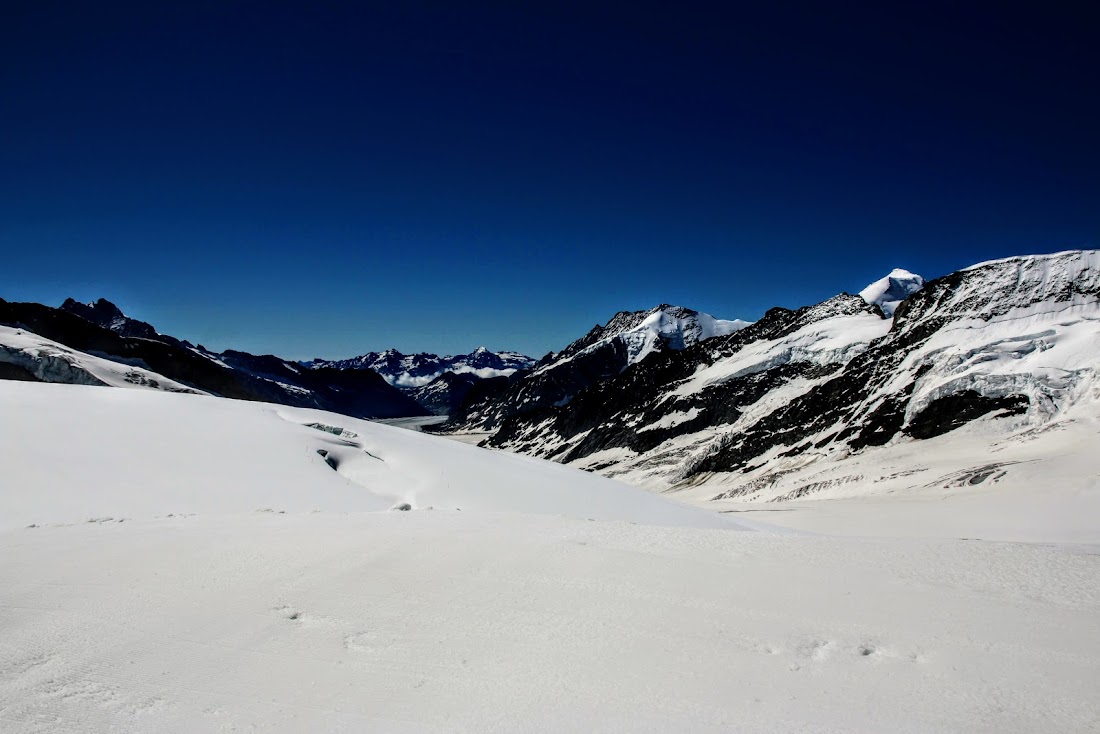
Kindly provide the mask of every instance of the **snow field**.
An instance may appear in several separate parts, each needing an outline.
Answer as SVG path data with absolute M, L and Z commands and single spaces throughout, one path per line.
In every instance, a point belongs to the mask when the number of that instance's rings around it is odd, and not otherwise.
M 1100 714 L 1094 686 L 1100 666 L 1100 555 L 1064 548 L 957 541 L 868 540 L 646 526 L 558 517 L 449 511 L 426 512 L 259 514 L 236 517 L 202 516 L 21 530 L 0 534 L 0 730 L 21 732 L 410 731 L 1088 731 Z
M 7 418 L 0 428 L 5 485 L 0 493 L 0 528 L 78 522 L 100 517 L 146 519 L 172 513 L 247 513 L 265 509 L 338 512 L 384 510 L 401 503 L 422 507 L 560 514 L 576 517 L 709 527 L 735 527 L 725 519 L 586 472 L 522 456 L 492 452 L 432 436 L 320 411 L 206 397 L 156 392 L 0 381 L 0 400 Z

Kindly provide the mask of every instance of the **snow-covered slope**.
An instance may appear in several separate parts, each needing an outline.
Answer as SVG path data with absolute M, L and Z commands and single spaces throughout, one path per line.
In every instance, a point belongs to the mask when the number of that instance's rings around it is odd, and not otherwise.
M 242 513 L 269 509 L 299 512 L 377 510 L 408 502 L 415 509 L 426 508 L 561 514 L 577 517 L 716 527 L 732 526 L 712 513 L 685 507 L 602 477 L 530 458 L 484 450 L 436 437 L 326 412 L 199 396 L 0 381 L 0 400 L 5 417 L 0 436 L 4 449 L 4 482 L 0 494 L 0 521 L 6 527 L 78 522 L 101 517 L 144 519 L 172 513 Z
M 165 392 L 0 381 L 0 730 L 30 734 L 263 731 L 637 731 L 764 732 L 1089 731 L 1100 716 L 1094 685 L 1100 673 L 1100 557 L 1093 547 L 1069 547 L 1036 504 L 1037 544 L 740 532 L 742 514 L 713 515 L 561 466 L 317 411 Z M 964 538 L 996 505 L 952 506 Z M 875 507 L 860 514 L 866 535 L 884 533 Z M 406 502 L 416 510 L 373 512 Z
M 530 368 L 536 360 L 515 352 L 492 352 L 484 347 L 479 347 L 469 354 L 440 356 L 424 353 L 406 355 L 392 348 L 383 352 L 373 352 L 349 359 L 337 360 L 326 360 L 316 359 L 306 364 L 309 368 L 358 369 L 370 369 L 380 374 L 391 384 L 400 388 L 413 389 L 423 387 L 445 373 L 468 374 L 483 378 L 510 376 L 518 370 Z
M 894 312 L 901 302 L 922 288 L 925 280 L 920 276 L 903 269 L 894 269 L 889 275 L 865 287 L 859 294 L 867 303 L 879 306 L 887 317 L 892 317 Z
M 755 501 L 837 496 L 839 484 L 815 480 L 816 472 L 872 447 L 927 440 L 980 420 L 985 438 L 971 445 L 970 464 L 951 463 L 941 474 L 984 466 L 994 442 L 1034 430 L 1059 430 L 1079 406 L 1087 417 L 1099 401 L 1096 355 L 1100 353 L 1100 252 L 1077 251 L 984 263 L 927 283 L 899 304 L 892 319 L 882 319 L 878 308 L 906 290 L 894 291 L 897 272 L 859 296 L 843 295 L 795 312 L 775 308 L 750 327 L 678 352 L 667 352 L 580 391 L 568 404 L 506 417 L 485 441 L 495 447 L 551 458 L 655 489 L 712 486 L 711 496 L 735 497 Z M 871 494 L 885 490 L 874 482 L 852 482 L 859 491 Z M 918 480 L 890 487 L 917 489 Z
M 136 365 L 128 365 L 118 361 L 83 353 L 24 330 L 0 325 L 0 361 L 26 372 L 29 378 L 43 382 L 139 388 L 198 394 L 207 394 Z
M 738 517 L 757 517 L 786 526 L 814 531 L 852 535 L 961 538 L 1036 543 L 1051 542 L 1100 543 L 1100 459 L 1094 450 L 1100 430 L 1100 410 L 1096 405 L 1080 404 L 1056 420 L 1032 429 L 994 416 L 975 420 L 948 433 L 923 440 L 898 441 L 821 459 L 778 455 L 761 466 L 736 474 L 697 475 L 672 496 L 720 510 L 736 511 Z M 628 481 L 632 478 L 629 472 L 619 476 Z

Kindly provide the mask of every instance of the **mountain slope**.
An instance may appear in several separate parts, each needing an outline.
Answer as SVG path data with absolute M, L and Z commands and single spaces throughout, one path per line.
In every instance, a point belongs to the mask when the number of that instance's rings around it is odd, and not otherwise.
M 805 476 L 809 466 L 824 466 L 871 447 L 935 437 L 975 421 L 993 421 L 997 436 L 1056 424 L 1074 405 L 1096 403 L 1095 355 L 1100 353 L 1099 253 L 1078 251 L 984 263 L 930 282 L 899 304 L 891 321 L 878 315 L 882 303 L 892 303 L 890 276 L 864 292 L 864 297 L 844 295 L 794 312 L 774 308 L 752 327 L 681 350 L 665 352 L 583 389 L 567 404 L 503 417 L 487 440 L 490 446 L 551 458 L 659 489 L 707 484 L 734 488 L 722 494 L 756 500 L 830 495 L 837 485 L 789 485 L 780 476 Z M 772 485 L 788 487 L 781 493 L 757 491 Z
M 830 374 L 890 327 L 875 309 L 856 296 L 842 295 L 818 305 L 793 311 L 779 308 L 770 310 L 761 320 L 733 334 L 698 343 L 683 351 L 667 351 L 581 391 L 569 404 L 508 416 L 488 440 L 489 445 L 570 462 L 609 449 L 621 448 L 643 454 L 673 437 L 736 421 L 745 409 L 771 391 L 789 384 L 797 387 Z
M 765 416 L 728 434 L 722 445 L 687 470 L 686 477 L 699 472 L 739 470 L 781 446 L 791 455 L 821 456 L 885 444 L 896 437 L 920 439 L 940 435 L 988 414 L 1023 417 L 1006 425 L 1043 425 L 1082 400 L 1094 400 L 1095 356 L 1100 351 L 1100 252 L 1090 251 L 1011 259 L 981 264 L 930 282 L 897 308 L 890 331 L 869 350 L 855 357 L 838 376 L 814 387 Z

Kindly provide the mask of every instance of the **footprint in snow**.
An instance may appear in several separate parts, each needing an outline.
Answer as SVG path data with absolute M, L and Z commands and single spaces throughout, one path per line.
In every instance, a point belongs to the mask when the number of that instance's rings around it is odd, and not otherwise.
M 816 661 L 821 661 L 826 659 L 831 653 L 835 645 L 834 641 L 811 638 L 799 642 L 792 646 L 795 653 L 800 657 Z
M 274 612 L 285 619 L 293 621 L 300 621 L 303 617 L 302 613 L 298 610 L 289 606 L 284 606 L 282 607 L 277 607 L 273 609 Z
M 857 649 L 858 654 L 863 657 L 869 657 L 879 655 L 882 653 L 873 644 L 865 643 L 866 644 L 859 645 Z
M 366 632 L 358 632 L 345 636 L 344 645 L 347 650 L 354 652 L 361 652 L 369 649 L 369 638 Z

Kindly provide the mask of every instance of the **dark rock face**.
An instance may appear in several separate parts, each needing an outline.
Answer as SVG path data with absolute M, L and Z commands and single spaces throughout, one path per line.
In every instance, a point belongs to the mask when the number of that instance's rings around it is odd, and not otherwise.
M 943 397 L 930 403 L 925 409 L 912 419 L 906 429 L 906 433 L 918 439 L 925 439 L 943 434 L 961 426 L 972 420 L 999 410 L 1003 416 L 1025 413 L 1029 405 L 1028 397 L 1021 395 L 1013 395 L 997 397 L 987 397 L 973 390 L 968 390 Z
M 40 382 L 39 378 L 32 372 L 24 367 L 18 365 L 0 361 L 0 379 L 7 380 L 23 381 Z
M 22 328 L 82 352 L 94 353 L 127 364 L 139 364 L 178 382 L 225 397 L 269 402 L 298 407 L 318 408 L 358 417 L 404 417 L 425 415 L 426 411 L 414 401 L 373 372 L 347 372 L 329 369 L 309 370 L 269 355 L 258 356 L 240 352 L 227 352 L 224 358 L 170 337 L 125 336 L 71 312 L 32 303 L 12 303 L 0 299 L 0 323 Z M 99 301 L 107 306 L 92 307 L 98 319 L 108 317 L 123 331 L 149 332 L 133 320 L 119 321 L 108 301 Z
M 78 302 L 69 297 L 61 306 L 61 310 L 72 313 L 122 336 L 156 340 L 177 346 L 182 346 L 186 344 L 170 336 L 159 334 L 151 324 L 126 316 L 114 303 L 102 298 L 87 304 Z

